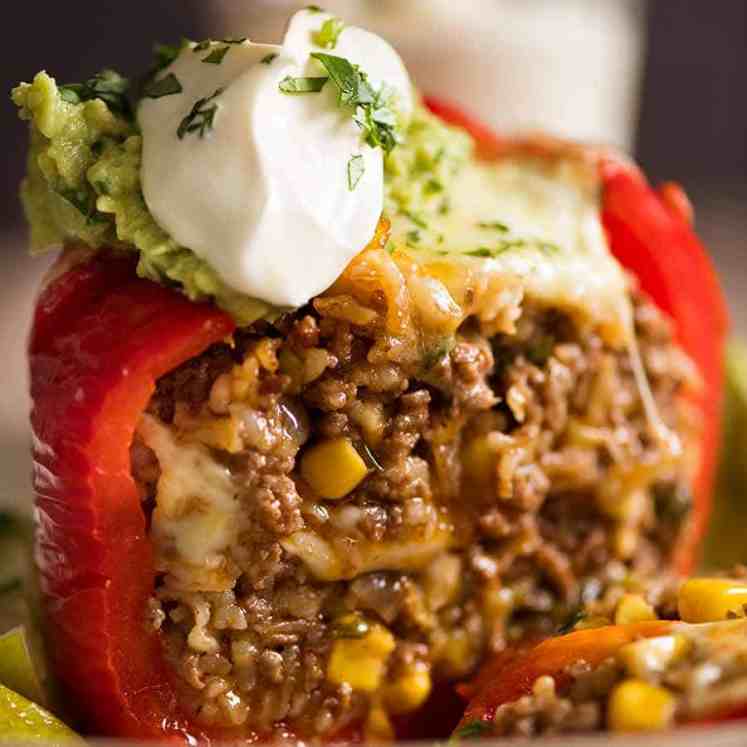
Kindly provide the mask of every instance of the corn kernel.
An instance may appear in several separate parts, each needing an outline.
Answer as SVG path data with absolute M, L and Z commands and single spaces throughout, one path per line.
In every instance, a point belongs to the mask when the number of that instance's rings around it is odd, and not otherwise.
M 334 642 L 327 669 L 327 680 L 337 684 L 346 683 L 355 690 L 370 692 L 378 690 L 381 685 L 388 657 L 395 647 L 394 637 L 387 629 L 379 625 L 372 625 L 366 635 L 360 638 L 341 638 Z
M 673 722 L 676 703 L 674 696 L 670 691 L 638 679 L 630 679 L 618 684 L 613 690 L 609 698 L 607 718 L 609 728 L 616 732 L 637 732 L 662 730 L 668 728 Z
M 644 679 L 652 675 L 665 671 L 669 666 L 682 660 L 691 647 L 690 641 L 679 633 L 636 641 L 622 646 L 617 653 L 617 658 L 631 676 Z
M 463 452 L 462 456 L 463 468 L 470 479 L 482 484 L 488 483 L 495 478 L 497 466 L 497 446 L 489 434 L 484 436 L 479 436 L 471 440 Z
M 745 617 L 744 607 L 747 603 L 747 583 L 731 579 L 713 578 L 695 578 L 687 581 L 681 586 L 678 597 L 678 607 L 680 616 L 683 621 L 690 623 L 702 623 L 723 620 L 735 615 Z
M 450 677 L 457 677 L 465 675 L 475 666 L 475 645 L 465 630 L 456 629 L 450 634 L 438 654 L 439 664 Z
M 654 610 L 645 600 L 641 595 L 628 593 L 623 595 L 616 607 L 614 615 L 614 622 L 621 625 L 656 620 L 657 616 Z
M 389 742 L 393 741 L 395 735 L 393 726 L 386 711 L 380 704 L 374 703 L 369 710 L 364 727 L 364 734 L 367 742 Z
M 351 492 L 366 476 L 368 471 L 366 464 L 351 442 L 345 438 L 337 438 L 320 442 L 308 449 L 303 456 L 301 462 L 301 474 L 318 495 L 327 499 L 339 499 Z
M 383 695 L 385 704 L 389 712 L 396 714 L 406 713 L 415 710 L 425 702 L 430 693 L 432 684 L 430 674 L 426 665 L 419 662 L 416 666 L 406 672 L 385 688 Z
M 190 437 L 203 443 L 210 447 L 228 452 L 233 454 L 238 453 L 244 449 L 244 445 L 239 433 L 239 424 L 234 418 L 228 417 L 206 418 L 196 423 L 193 430 L 187 431 Z

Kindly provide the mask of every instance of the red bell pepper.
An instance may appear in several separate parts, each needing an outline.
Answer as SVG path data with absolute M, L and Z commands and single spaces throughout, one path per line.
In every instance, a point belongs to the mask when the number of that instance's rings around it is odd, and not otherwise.
M 674 620 L 655 620 L 646 622 L 577 631 L 563 636 L 547 639 L 536 645 L 521 645 L 503 652 L 486 665 L 472 682 L 458 687 L 460 694 L 470 701 L 454 734 L 461 736 L 462 729 L 473 735 L 489 735 L 497 709 L 502 705 L 514 702 L 531 693 L 536 679 L 545 675 L 553 677 L 557 691 L 562 691 L 572 680 L 567 668 L 581 660 L 594 669 L 612 656 L 625 644 L 636 640 L 655 637 L 686 629 L 688 625 Z M 739 695 L 734 701 L 689 718 L 688 725 L 707 725 L 747 718 L 747 702 L 739 702 Z M 692 631 L 699 627 L 698 636 L 711 636 L 723 646 L 721 623 L 713 623 L 703 626 L 692 626 Z M 732 626 L 737 621 L 724 621 L 723 626 Z M 744 628 L 735 634 L 744 635 Z
M 723 394 L 723 360 L 728 321 L 726 302 L 708 254 L 691 227 L 691 208 L 683 190 L 670 182 L 654 192 L 636 166 L 608 150 L 576 146 L 549 138 L 508 139 L 500 137 L 479 121 L 448 103 L 430 98 L 425 102 L 433 112 L 448 122 L 466 129 L 476 140 L 479 154 L 487 158 L 496 158 L 518 151 L 549 157 L 563 150 L 573 149 L 598 167 L 602 196 L 602 217 L 612 252 L 622 264 L 636 276 L 642 288 L 674 321 L 679 342 L 700 371 L 703 386 L 689 394 L 702 414 L 699 469 L 693 483 L 694 507 L 691 523 L 678 545 L 673 566 L 686 575 L 693 567 L 710 512 L 718 452 Z
M 577 631 L 564 636 L 547 639 L 534 646 L 528 646 L 502 652 L 484 667 L 473 682 L 459 688 L 462 694 L 471 698 L 457 730 L 475 722 L 492 723 L 498 707 L 531 693 L 534 682 L 539 676 L 548 675 L 554 677 L 557 689 L 561 690 L 571 679 L 565 670 L 574 663 L 583 660 L 593 668 L 599 665 L 625 644 L 641 638 L 648 638 L 666 634 L 675 625 L 673 621 L 657 620 L 653 621 Z
M 178 713 L 174 688 L 162 656 L 158 634 L 145 627 L 147 603 L 155 584 L 153 557 L 139 496 L 131 474 L 129 449 L 136 426 L 159 377 L 229 335 L 235 327 L 230 317 L 209 305 L 192 303 L 176 292 L 136 277 L 132 261 L 101 256 L 67 270 L 58 261 L 58 275 L 42 291 L 36 308 L 29 344 L 37 531 L 36 556 L 49 631 L 49 651 L 63 691 L 88 732 L 111 736 L 184 740 L 188 735 L 204 740 L 208 737 Z

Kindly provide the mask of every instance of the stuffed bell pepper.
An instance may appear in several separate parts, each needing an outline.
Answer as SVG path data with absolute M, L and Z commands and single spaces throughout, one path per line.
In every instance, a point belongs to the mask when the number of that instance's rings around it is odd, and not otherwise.
M 158 65 L 137 88 L 109 69 L 83 83 L 62 85 L 43 72 L 12 94 L 32 133 L 27 175 L 21 190 L 35 249 L 64 248 L 40 290 L 29 343 L 36 508 L 36 553 L 52 664 L 69 706 L 86 734 L 179 740 L 392 739 L 428 716 L 429 698 L 520 637 L 548 635 L 582 602 L 600 598 L 623 579 L 665 579 L 688 567 L 706 519 L 718 423 L 725 308 L 707 256 L 691 230 L 686 197 L 674 186 L 654 192 L 636 167 L 612 152 L 543 138 L 502 140 L 445 104 L 421 100 L 396 52 L 383 39 L 312 7 L 293 16 L 282 44 L 260 44 L 240 37 L 158 48 Z
M 614 593 L 581 609 L 562 635 L 532 645 L 528 642 L 502 652 L 484 666 L 473 682 L 458 687 L 469 703 L 454 736 L 455 740 L 491 737 L 533 737 L 606 731 L 617 733 L 661 732 L 679 726 L 713 725 L 747 717 L 747 587 L 744 567 L 739 567 L 732 577 L 695 578 L 656 589 L 651 585 L 637 593 Z

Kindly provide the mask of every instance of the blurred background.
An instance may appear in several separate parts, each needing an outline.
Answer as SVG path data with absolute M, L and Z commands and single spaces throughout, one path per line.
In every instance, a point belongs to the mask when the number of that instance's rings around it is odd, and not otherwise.
M 397 46 L 421 89 L 455 100 L 502 130 L 538 128 L 584 139 L 611 142 L 633 151 L 653 180 L 674 179 L 684 184 L 696 205 L 698 229 L 712 251 L 729 295 L 737 331 L 747 333 L 747 209 L 747 3 L 742 0 L 347 0 L 322 0 L 321 5 L 383 34 Z M 44 67 L 61 82 L 82 80 L 106 65 L 135 76 L 149 64 L 153 42 L 227 35 L 278 41 L 288 12 L 307 3 L 278 0 L 133 0 L 125 3 L 79 0 L 73 3 L 15 3 L 3 45 L 0 89 L 6 92 Z M 0 346 L 7 363 L 0 393 L 0 505 L 28 500 L 27 403 L 23 349 L 34 289 L 50 258 L 28 258 L 17 188 L 24 170 L 26 133 L 8 99 L 0 109 L 0 129 L 6 165 L 0 174 L 0 269 L 3 281 L 0 297 Z

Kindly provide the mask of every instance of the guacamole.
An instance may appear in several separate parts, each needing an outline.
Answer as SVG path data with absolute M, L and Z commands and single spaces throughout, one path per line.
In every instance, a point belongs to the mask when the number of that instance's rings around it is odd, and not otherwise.
M 81 242 L 93 248 L 104 246 L 139 252 L 137 270 L 140 276 L 179 288 L 194 301 L 212 299 L 242 326 L 279 312 L 260 300 L 248 297 L 230 288 L 206 262 L 172 239 L 154 220 L 143 198 L 140 181 L 142 139 L 126 97 L 126 81 L 112 71 L 104 71 L 83 84 L 60 86 L 45 72 L 38 73 L 31 84 L 23 83 L 14 89 L 11 97 L 30 126 L 30 144 L 27 175 L 21 187 L 21 197 L 31 229 L 32 252 Z M 470 157 L 472 145 L 468 136 L 440 122 L 421 106 L 413 117 L 403 143 L 394 148 L 386 161 L 386 211 L 424 215 L 447 209 L 449 180 Z

